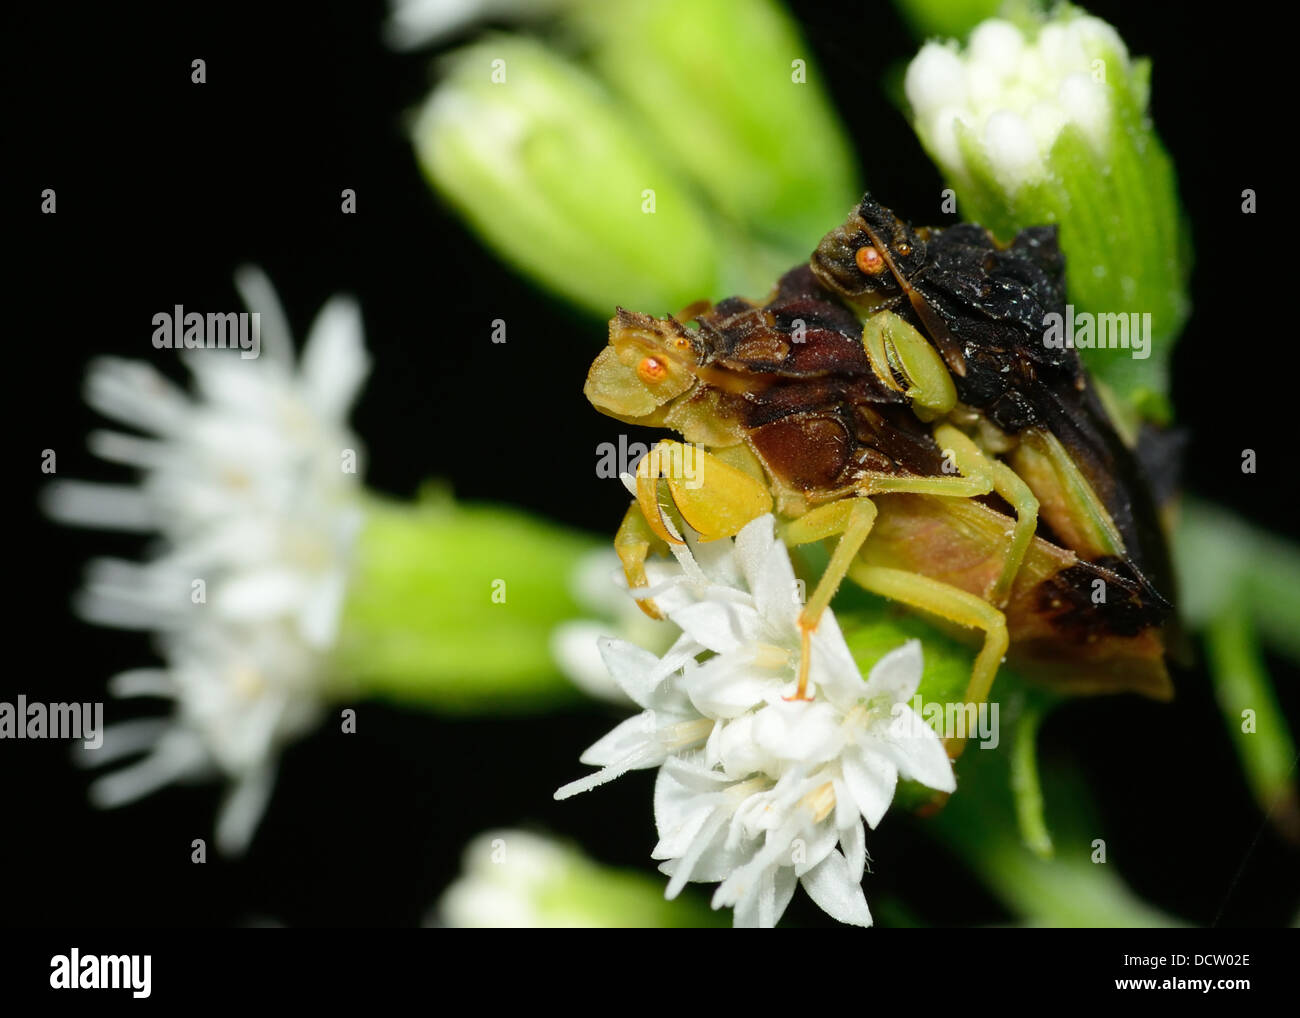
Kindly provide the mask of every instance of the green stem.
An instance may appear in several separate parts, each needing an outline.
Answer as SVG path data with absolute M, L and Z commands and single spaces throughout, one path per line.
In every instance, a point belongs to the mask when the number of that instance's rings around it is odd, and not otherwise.
M 1037 765 L 1036 740 L 1038 726 L 1042 718 L 1042 710 L 1037 707 L 1027 707 L 1016 722 L 1014 740 L 1011 752 L 1011 784 L 1020 834 L 1023 844 L 1038 857 L 1046 859 L 1053 856 L 1053 845 L 1043 814 L 1044 805 Z
M 932 821 L 933 829 L 1009 909 L 1028 925 L 1054 927 L 1113 927 L 1142 928 L 1179 926 L 1184 923 L 1141 900 L 1124 882 L 1113 859 L 1106 859 L 1104 842 L 1096 835 L 1097 825 L 1091 819 L 1087 793 L 1062 772 L 1047 774 L 1048 802 L 1069 805 L 1069 811 L 1054 811 L 1055 853 L 1047 859 L 1024 845 L 1011 784 L 1012 763 L 1003 752 L 972 752 L 963 755 L 958 790 Z
M 1296 750 L 1259 651 L 1257 635 L 1248 610 L 1240 598 L 1228 598 L 1206 628 L 1206 641 L 1211 672 L 1217 699 L 1255 799 L 1278 828 L 1294 841 L 1300 841 L 1300 808 L 1295 785 Z

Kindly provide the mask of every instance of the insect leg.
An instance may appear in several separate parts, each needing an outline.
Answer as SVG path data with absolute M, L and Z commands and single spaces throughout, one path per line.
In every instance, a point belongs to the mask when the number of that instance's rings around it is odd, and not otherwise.
M 941 314 L 931 307 L 924 297 L 912 284 L 908 277 L 898 266 L 885 239 L 864 223 L 865 231 L 889 270 L 906 296 L 917 316 L 930 334 L 945 362 L 960 376 L 964 377 L 966 373 L 966 362 L 959 345 L 953 338 L 946 322 Z
M 863 346 L 873 371 L 879 380 L 890 389 L 902 392 L 902 388 L 894 376 L 886 343 L 885 315 L 893 312 L 881 311 L 868 318 L 864 324 L 862 338 Z
M 801 636 L 801 657 L 797 690 L 792 700 L 805 700 L 811 657 L 811 635 L 869 534 L 877 514 L 876 506 L 866 497 L 843 499 L 818 507 L 789 524 L 782 536 L 790 547 L 841 535 L 829 562 L 818 583 L 802 610 L 798 620 Z
M 943 361 L 930 342 L 910 324 L 893 312 L 886 310 L 873 315 L 864 323 L 863 344 L 875 374 L 890 388 L 900 389 L 894 378 L 895 371 L 905 378 L 909 387 L 906 394 L 918 416 L 927 421 L 942 416 L 953 410 L 957 400 L 955 386 Z
M 951 425 L 941 425 L 935 429 L 935 436 L 943 447 L 947 461 L 951 463 L 953 472 L 945 476 L 921 476 L 866 472 L 856 483 L 858 494 L 865 495 L 892 493 L 925 494 L 966 498 L 988 494 L 995 489 L 994 472 L 990 463 L 966 435 Z
M 674 504 L 684 520 L 706 541 L 735 536 L 747 523 L 773 510 L 773 499 L 765 483 L 740 468 L 697 446 L 667 440 L 657 443 L 655 449 L 660 451 L 661 463 Z
M 987 457 L 969 437 L 952 425 L 942 424 L 935 428 L 935 437 L 965 474 L 991 479 L 993 490 L 1010 504 L 1016 512 L 1016 522 L 1012 530 L 1001 573 L 990 593 L 991 600 L 998 606 L 1005 604 L 1015 577 L 1036 531 L 1038 512 L 1038 501 L 1029 487 L 1010 467 L 998 460 Z
M 1038 501 L 1028 486 L 1011 468 L 1001 461 L 992 461 L 996 493 L 1009 503 L 1015 511 L 1017 517 L 1004 562 L 1003 571 L 992 592 L 993 602 L 999 606 L 1004 605 L 1009 597 L 1012 585 L 1036 532 L 1038 512 Z
M 704 541 L 734 536 L 748 523 L 772 509 L 772 497 L 763 483 L 745 471 L 695 446 L 665 439 L 655 444 L 639 462 L 636 477 L 636 500 L 624 518 L 614 542 L 630 587 L 648 586 L 644 565 L 652 548 L 661 549 L 668 543 L 682 544 L 682 523 L 689 525 Z M 654 618 L 663 617 L 651 599 L 638 600 L 643 612 Z
M 870 565 L 859 561 L 850 564 L 849 576 L 865 589 L 959 624 L 983 630 L 985 634 L 984 643 L 975 661 L 966 693 L 967 702 L 981 704 L 986 701 L 999 666 L 1008 648 L 1009 636 L 1005 617 L 1002 612 L 977 596 L 950 585 L 913 572 Z M 944 740 L 950 758 L 956 759 L 964 749 L 965 739 L 948 738 Z
M 1042 502 L 1045 516 L 1063 542 L 1083 557 L 1090 559 L 1106 556 L 1126 557 L 1124 542 L 1115 523 L 1102 500 L 1057 437 L 1043 428 L 1030 428 L 1021 433 L 1020 442 L 1010 457 L 1015 469 Z
M 664 506 L 660 500 L 660 477 L 666 461 L 671 469 L 671 456 L 664 457 L 665 448 L 681 444 L 663 441 L 655 444 L 642 458 L 637 468 L 636 479 L 637 498 L 643 517 L 653 534 L 666 543 L 683 544 L 682 538 L 670 530 L 664 519 Z
M 641 507 L 637 502 L 632 502 L 615 536 L 615 549 L 621 563 L 630 589 L 649 586 L 645 570 L 645 562 L 653 548 L 667 549 L 665 543 L 655 534 L 647 520 Z M 651 598 L 637 599 L 637 604 L 645 614 L 655 619 L 661 619 L 662 615 Z
M 666 479 L 672 505 L 685 521 L 706 541 L 733 536 L 748 523 L 772 509 L 772 497 L 763 483 L 742 470 L 696 446 L 663 439 L 654 445 L 640 462 L 637 472 L 637 497 L 643 513 L 653 532 L 666 542 L 680 544 L 681 538 L 672 533 L 664 519 L 665 505 L 661 500 L 660 475 Z

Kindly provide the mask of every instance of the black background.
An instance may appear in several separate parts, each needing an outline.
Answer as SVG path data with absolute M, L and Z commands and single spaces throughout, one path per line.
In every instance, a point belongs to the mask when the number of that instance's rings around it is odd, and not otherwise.
M 138 554 L 138 540 L 53 526 L 36 509 L 41 449 L 56 449 L 61 477 L 122 479 L 86 452 L 85 433 L 104 424 L 81 403 L 85 362 L 101 352 L 166 361 L 149 343 L 151 314 L 175 303 L 206 309 L 238 307 L 231 271 L 246 261 L 263 266 L 276 286 L 300 341 L 320 304 L 339 290 L 358 296 L 376 367 L 353 419 L 369 450 L 368 483 L 407 496 L 428 476 L 451 478 L 459 497 L 511 501 L 572 525 L 611 535 L 626 501 L 621 489 L 593 476 L 594 445 L 614 433 L 578 390 L 603 330 L 502 268 L 423 184 L 402 126 L 432 81 L 429 54 L 393 54 L 381 44 L 382 3 L 233 3 L 29 6 L 11 12 L 18 29 L 6 32 L 9 294 L 7 397 L 18 491 L 9 497 L 12 598 L 3 693 L 51 701 L 100 699 L 108 675 L 152 660 L 146 637 L 91 627 L 70 617 L 69 600 L 89 557 Z M 286 752 L 274 797 L 248 856 L 192 865 L 190 840 L 210 837 L 216 786 L 173 787 L 120 811 L 98 812 L 86 803 L 87 774 L 73 768 L 64 743 L 0 743 L 2 921 L 17 925 L 415 925 L 456 872 L 464 843 L 486 827 L 532 823 L 576 838 L 601 861 L 645 868 L 654 838 L 648 773 L 559 805 L 550 792 L 582 771 L 576 757 L 612 720 L 599 706 L 538 720 L 445 720 L 365 703 L 354 737 L 328 726 Z M 1252 16 L 1191 17 L 1187 5 L 1101 2 L 1092 10 L 1116 24 L 1133 52 L 1155 57 L 1154 115 L 1176 162 L 1196 239 L 1195 314 L 1176 354 L 1174 393 L 1181 423 L 1190 430 L 1186 484 L 1281 532 L 1294 533 L 1294 444 L 1289 439 L 1293 301 L 1270 239 L 1289 228 L 1289 199 L 1270 177 L 1289 131 L 1261 44 L 1269 33 Z M 1070 761 L 1094 791 L 1120 872 L 1148 900 L 1195 923 L 1278 925 L 1293 921 L 1297 904 L 1297 854 L 1266 828 L 1250 799 L 1201 670 L 1181 675 L 1175 705 L 1109 700 L 1076 703 L 1052 716 L 1041 737 L 1045 755 Z M 900 115 L 882 99 L 881 76 L 915 49 L 890 6 L 859 2 L 792 4 L 877 196 L 922 220 L 942 184 Z M 868 894 L 896 893 L 932 924 L 1000 923 L 1009 917 L 911 817 L 892 816 L 873 841 Z M 1288 717 L 1300 717 L 1294 671 L 1271 659 Z M 816 925 L 825 919 L 799 895 L 788 920 Z M 572 399 L 549 395 L 543 379 L 572 378 Z M 356 189 L 359 215 L 340 215 L 339 191 Z M 57 189 L 58 215 L 39 214 L 40 191 Z M 1240 192 L 1258 190 L 1260 214 L 1242 216 Z M 492 318 L 510 323 L 506 346 L 489 342 Z M 1258 451 L 1259 473 L 1240 473 L 1241 449 Z M 190 83 L 190 60 L 207 60 L 207 84 Z M 136 715 L 138 707 L 108 702 L 108 721 Z

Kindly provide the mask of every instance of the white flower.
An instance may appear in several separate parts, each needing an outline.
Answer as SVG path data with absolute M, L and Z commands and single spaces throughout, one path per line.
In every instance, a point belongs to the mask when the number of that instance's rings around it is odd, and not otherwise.
M 770 514 L 747 525 L 734 540 L 674 546 L 680 568 L 650 588 L 657 603 L 683 631 L 671 650 L 661 658 L 619 640 L 602 640 L 601 651 L 612 677 L 643 710 L 592 746 L 582 759 L 603 769 L 556 792 L 559 799 L 590 789 L 632 769 L 659 767 L 655 808 L 660 841 L 652 854 L 671 877 L 667 897 L 675 897 L 688 881 L 719 882 L 713 907 L 734 906 L 736 926 L 772 926 L 782 916 L 798 882 L 827 913 L 846 923 L 868 926 L 872 920 L 860 884 L 867 859 L 863 821 L 874 828 L 887 810 L 900 775 L 949 793 L 956 788 L 951 766 L 937 736 L 907 704 L 921 681 L 920 643 L 912 641 L 878 661 L 865 682 L 829 609 L 813 635 L 808 700 L 795 700 L 800 649 L 798 586 L 784 545 L 776 540 Z
M 539 928 L 551 926 L 588 926 L 575 902 L 572 923 L 552 914 L 545 906 L 545 901 L 564 911 L 565 896 L 546 895 L 547 890 L 568 877 L 578 859 L 572 850 L 557 841 L 522 830 L 496 830 L 477 836 L 464 850 L 462 875 L 442 894 L 430 923 L 458 928 Z
M 1105 77 L 1109 60 L 1112 72 L 1129 72 L 1128 49 L 1111 26 L 1092 16 L 1069 16 L 1043 26 L 1035 38 L 1029 41 L 1015 25 L 998 19 L 986 20 L 973 31 L 964 54 L 952 43 L 927 42 L 908 67 L 904 91 L 912 108 L 918 134 L 943 169 L 958 180 L 966 181 L 969 168 L 960 136 L 969 130 L 978 149 L 989 159 L 1000 185 L 1012 193 L 1027 182 L 1043 178 L 1049 172 L 1045 160 L 1064 126 L 1075 125 L 1098 153 L 1103 155 L 1110 141 L 1111 102 Z
M 138 798 L 169 782 L 219 772 L 233 783 L 216 825 L 219 846 L 238 852 L 250 839 L 270 792 L 279 748 L 311 727 L 318 718 L 354 545 L 362 520 L 356 442 L 345 420 L 369 367 L 355 303 L 336 297 L 321 310 L 295 370 L 291 338 L 272 288 L 261 272 L 245 268 L 236 279 L 247 304 L 262 315 L 262 353 L 254 360 L 223 349 L 184 351 L 197 391 L 189 397 L 148 364 L 110 359 L 91 365 L 87 399 L 94 408 L 149 437 L 109 431 L 91 434 L 90 447 L 103 458 L 141 470 L 138 486 L 59 482 L 48 491 L 47 509 L 62 522 L 160 533 L 159 551 L 142 564 L 112 559 L 93 562 L 77 607 L 81 615 L 99 624 L 156 631 L 165 667 L 119 674 L 109 686 L 119 696 L 159 696 L 176 701 L 171 721 L 137 721 L 109 727 L 101 750 L 90 752 L 86 762 L 101 763 L 149 749 L 143 761 L 97 780 L 90 792 L 98 804 L 112 807 Z

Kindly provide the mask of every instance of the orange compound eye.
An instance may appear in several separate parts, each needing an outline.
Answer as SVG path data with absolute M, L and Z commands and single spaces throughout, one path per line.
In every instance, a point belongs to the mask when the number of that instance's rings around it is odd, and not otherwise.
M 666 378 L 668 373 L 666 365 L 655 357 L 646 357 L 640 361 L 637 367 L 637 375 L 644 383 L 651 385 L 661 382 Z
M 908 257 L 912 252 L 912 246 L 904 241 L 896 246 L 896 251 L 900 257 Z
M 864 246 L 857 250 L 855 256 L 855 262 L 860 271 L 868 275 L 879 275 L 885 268 L 885 262 L 879 251 L 873 246 Z

